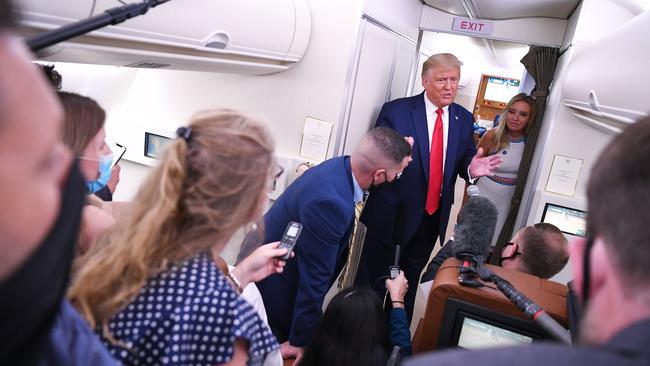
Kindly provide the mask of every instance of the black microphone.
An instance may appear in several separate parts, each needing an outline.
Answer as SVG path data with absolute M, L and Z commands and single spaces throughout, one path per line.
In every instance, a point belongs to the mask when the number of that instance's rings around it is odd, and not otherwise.
M 395 228 L 393 238 L 393 242 L 397 245 L 403 245 L 406 230 L 407 220 L 407 206 L 404 201 L 400 201 L 397 206 L 395 222 Z
M 484 262 L 491 248 L 491 244 L 497 220 L 497 208 L 486 198 L 478 195 L 478 187 L 471 184 L 467 191 L 470 197 L 459 214 L 459 222 L 455 230 L 454 245 L 452 249 L 454 257 L 458 259 L 461 263 L 459 271 L 459 284 L 472 287 L 479 287 L 483 285 L 474 279 L 476 276 L 476 268 Z
M 406 229 L 407 219 L 407 214 L 406 216 L 407 209 L 405 201 L 400 201 L 397 207 L 395 227 L 393 238 L 393 242 L 395 243 L 395 256 L 394 260 L 393 265 L 389 267 L 390 275 L 391 279 L 396 278 L 399 274 L 399 265 L 401 246 L 403 243 Z
M 395 253 L 394 264 L 389 268 L 390 272 L 390 278 L 393 279 L 397 278 L 399 275 L 399 261 L 400 257 L 401 245 L 397 244 L 395 247 Z
M 145 14 L 148 10 L 170 0 L 148 0 L 138 3 L 132 3 L 109 9 L 98 15 L 69 24 L 63 26 L 32 37 L 27 40 L 27 44 L 30 49 L 35 52 L 58 43 L 87 33 L 100 28 L 110 25 L 115 25 L 137 16 Z

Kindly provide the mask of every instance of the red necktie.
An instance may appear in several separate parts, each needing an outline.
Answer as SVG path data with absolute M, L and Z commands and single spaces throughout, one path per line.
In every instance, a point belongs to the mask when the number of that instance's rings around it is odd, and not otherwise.
M 431 142 L 430 157 L 430 162 L 429 181 L 425 208 L 428 214 L 431 215 L 439 208 L 441 190 L 443 174 L 443 124 L 442 119 L 443 109 L 439 108 L 435 111 L 437 115 Z

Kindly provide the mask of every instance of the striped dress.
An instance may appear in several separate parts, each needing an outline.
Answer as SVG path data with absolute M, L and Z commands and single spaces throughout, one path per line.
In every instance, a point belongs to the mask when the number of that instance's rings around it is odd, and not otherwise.
M 495 174 L 492 176 L 481 177 L 476 184 L 479 188 L 481 196 L 488 198 L 496 206 L 498 213 L 497 222 L 492 242 L 493 247 L 495 245 L 505 220 L 508 214 L 512 197 L 514 193 L 518 170 L 525 146 L 525 136 L 515 139 L 509 138 L 509 143 L 505 148 L 498 151 L 490 151 L 488 155 L 493 155 L 498 154 L 502 159 L 501 165 L 495 170 Z

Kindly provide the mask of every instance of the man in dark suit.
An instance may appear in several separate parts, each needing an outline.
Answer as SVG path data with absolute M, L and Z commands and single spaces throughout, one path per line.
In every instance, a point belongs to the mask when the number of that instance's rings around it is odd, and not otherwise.
M 407 366 L 430 365 L 499 365 L 510 364 L 515 360 L 518 365 L 614 365 L 621 366 L 650 364 L 650 260 L 650 210 L 650 196 L 647 189 L 650 184 L 650 165 L 638 162 L 650 162 L 650 118 L 646 118 L 628 128 L 607 146 L 593 166 L 587 188 L 589 211 L 587 218 L 587 238 L 574 241 L 570 248 L 576 295 L 581 298 L 585 311 L 579 328 L 578 345 L 573 347 L 550 344 L 541 344 L 522 347 L 474 351 L 455 351 L 426 355 L 407 362 Z
M 399 265 L 411 284 L 418 283 L 420 274 L 427 262 L 437 238 L 443 243 L 450 211 L 454 198 L 454 186 L 458 175 L 467 180 L 491 174 L 492 169 L 500 163 L 499 156 L 483 157 L 481 150 L 477 155 L 473 137 L 473 115 L 458 104 L 453 103 L 460 78 L 460 62 L 453 54 L 437 54 L 430 57 L 423 65 L 422 82 L 425 92 L 419 95 L 395 100 L 384 104 L 375 125 L 388 127 L 405 136 L 414 136 L 413 161 L 408 167 L 397 185 L 372 190 L 362 216 L 361 221 L 368 227 L 356 284 L 371 285 L 379 294 L 384 292 L 383 282 L 378 280 L 382 276 L 387 275 L 389 266 L 393 263 L 395 242 L 404 245 Z M 404 301 L 407 313 L 411 319 L 417 286 L 411 286 Z M 405 226 L 396 230 L 398 206 L 402 207 L 400 214 Z
M 264 217 L 265 242 L 279 241 L 288 223 L 292 221 L 300 222 L 304 227 L 295 247 L 295 257 L 288 261 L 282 274 L 269 277 L 257 284 L 263 298 L 271 327 L 280 342 L 283 357 L 298 356 L 310 338 L 321 316 L 324 297 L 346 257 L 348 243 L 355 214 L 355 204 L 362 201 L 365 193 L 371 186 L 395 182 L 411 160 L 411 139 L 402 136 L 389 128 L 374 128 L 364 137 L 352 155 L 332 158 L 307 171 L 288 187 L 276 201 Z

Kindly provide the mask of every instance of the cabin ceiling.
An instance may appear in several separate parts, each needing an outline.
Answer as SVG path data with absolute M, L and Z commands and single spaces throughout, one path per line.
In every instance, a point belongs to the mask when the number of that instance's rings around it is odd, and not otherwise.
M 546 17 L 562 19 L 567 19 L 582 0 L 423 0 L 425 4 L 442 11 L 459 16 L 481 19 L 492 20 L 497 20 L 532 17 Z

